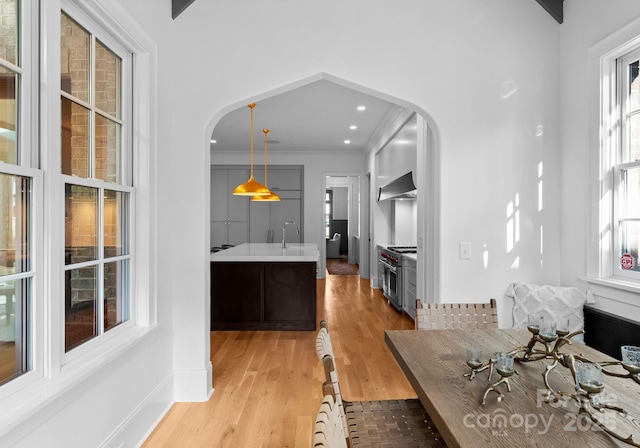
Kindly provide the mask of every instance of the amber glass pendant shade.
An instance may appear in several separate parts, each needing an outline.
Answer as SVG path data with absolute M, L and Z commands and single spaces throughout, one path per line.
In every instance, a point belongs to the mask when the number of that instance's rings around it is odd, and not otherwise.
M 252 175 L 247 181 L 242 184 L 238 185 L 233 191 L 233 195 L 248 196 L 252 197 L 257 196 L 266 196 L 270 194 L 269 190 L 261 184 L 255 180 Z
M 271 193 L 268 188 L 254 180 L 254 147 L 253 124 L 253 109 L 255 106 L 255 102 L 248 105 L 250 109 L 250 178 L 245 182 L 237 186 L 233 191 L 233 195 L 250 196 L 266 196 Z
M 263 129 L 264 137 L 264 186 L 268 188 L 267 179 L 267 135 L 270 129 Z M 280 201 L 280 197 L 276 194 L 271 191 L 269 195 L 261 196 L 263 195 L 257 196 L 252 196 L 251 201 Z

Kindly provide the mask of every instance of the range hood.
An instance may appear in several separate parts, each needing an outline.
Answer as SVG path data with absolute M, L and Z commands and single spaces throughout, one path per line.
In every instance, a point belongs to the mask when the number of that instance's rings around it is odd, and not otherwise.
M 412 172 L 409 172 L 404 175 L 379 188 L 378 195 L 378 201 L 401 199 L 415 199 L 417 196 L 417 190 L 413 180 Z

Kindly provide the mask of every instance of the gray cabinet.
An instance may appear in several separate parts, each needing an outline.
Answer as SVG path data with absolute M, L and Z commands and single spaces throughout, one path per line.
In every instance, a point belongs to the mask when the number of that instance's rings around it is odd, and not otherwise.
M 383 265 L 378 261 L 381 259 L 381 255 L 383 248 L 382 246 L 378 245 L 376 247 L 376 255 L 377 253 L 376 261 L 378 268 L 378 288 L 383 289 L 384 289 L 383 285 L 384 279 L 384 270 Z
M 247 243 L 249 235 L 249 198 L 242 196 L 235 196 L 231 193 L 236 186 L 248 180 L 250 170 L 246 168 L 220 168 L 212 167 L 211 172 L 210 213 L 210 238 L 212 247 L 219 247 L 226 244 L 235 245 Z
M 416 261 L 412 258 L 405 256 L 403 258 L 403 282 L 404 304 L 404 311 L 408 314 L 415 320 L 416 316 L 417 282 L 417 276 Z
M 293 166 L 268 166 L 268 174 L 267 185 L 270 190 L 277 192 L 281 190 L 287 190 L 302 191 L 302 181 L 303 174 L 302 167 L 297 165 Z M 264 184 L 264 169 L 261 167 L 254 167 L 254 176 L 257 181 Z
M 235 196 L 231 193 L 236 186 L 248 180 L 250 173 L 249 166 L 224 166 L 220 165 L 211 167 L 210 239 L 212 247 L 219 247 L 226 244 L 235 245 L 246 243 L 281 243 L 283 226 L 286 221 L 294 221 L 300 230 L 299 236 L 293 226 L 286 226 L 286 241 L 292 243 L 303 242 L 303 167 L 298 165 L 286 166 L 268 166 L 268 187 L 282 198 L 280 202 L 252 201 L 247 196 Z M 262 167 L 254 167 L 254 178 L 259 182 L 264 183 L 264 171 Z
M 304 241 L 303 232 L 302 167 L 298 166 L 289 167 L 269 167 L 267 183 L 269 188 L 281 197 L 281 201 L 265 202 L 255 201 L 249 203 L 249 225 L 250 243 L 278 243 L 282 241 L 282 234 L 284 223 L 288 221 L 295 221 L 300 231 L 300 235 L 298 235 L 294 226 L 288 225 L 285 230 L 285 238 L 288 243 L 299 243 Z M 263 170 L 255 170 L 255 177 L 259 182 L 264 180 Z
M 255 201 L 250 203 L 250 243 L 276 243 L 282 241 L 282 232 L 285 221 L 294 221 L 298 226 L 301 232 L 298 236 L 293 225 L 287 226 L 285 233 L 286 241 L 292 243 L 297 243 L 302 242 L 302 231 L 301 200 L 299 191 L 278 191 L 281 200 L 276 202 L 263 202 Z

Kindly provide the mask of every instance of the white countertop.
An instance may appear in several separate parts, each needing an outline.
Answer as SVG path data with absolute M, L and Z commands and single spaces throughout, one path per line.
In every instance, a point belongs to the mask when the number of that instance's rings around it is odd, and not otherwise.
M 286 248 L 283 249 L 281 243 L 246 243 L 221 251 L 215 253 L 211 253 L 210 261 L 215 262 L 251 261 L 258 262 L 264 261 L 275 262 L 318 262 L 319 254 L 317 244 L 313 243 L 288 243 Z

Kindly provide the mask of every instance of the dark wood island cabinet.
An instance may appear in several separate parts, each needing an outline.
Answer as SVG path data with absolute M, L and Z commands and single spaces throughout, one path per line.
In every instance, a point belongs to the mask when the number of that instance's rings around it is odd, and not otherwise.
M 303 256 L 300 246 L 294 246 L 289 250 L 273 247 L 280 245 L 260 244 L 269 250 L 273 257 L 254 254 L 250 257 L 236 255 L 247 251 L 247 248 L 232 248 L 228 254 L 214 254 L 211 258 L 211 330 L 316 330 L 316 262 L 313 257 Z M 257 261 L 243 261 L 254 257 Z M 254 244 L 242 246 L 258 246 Z

